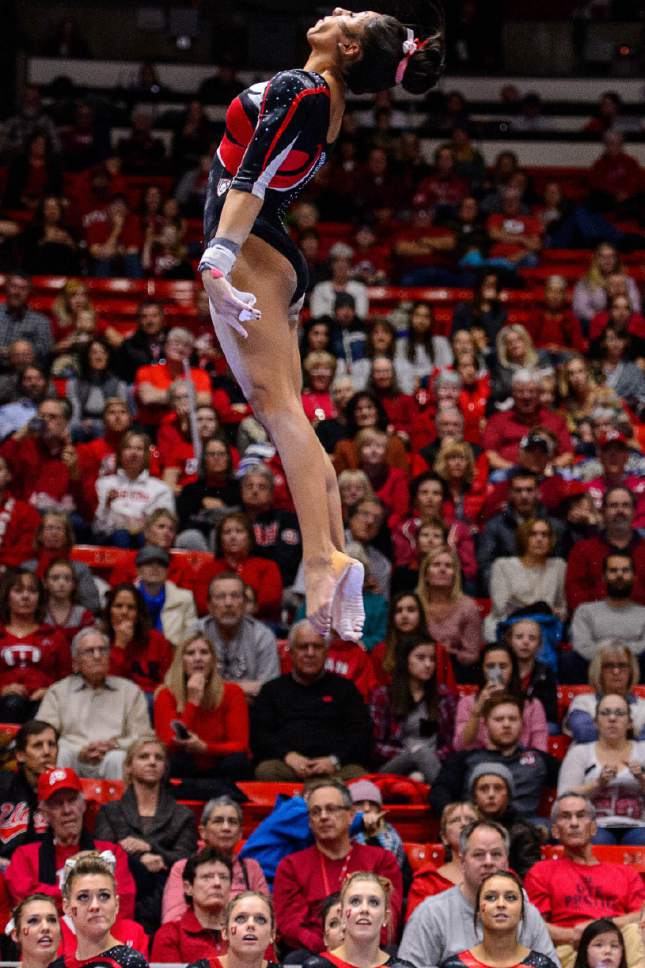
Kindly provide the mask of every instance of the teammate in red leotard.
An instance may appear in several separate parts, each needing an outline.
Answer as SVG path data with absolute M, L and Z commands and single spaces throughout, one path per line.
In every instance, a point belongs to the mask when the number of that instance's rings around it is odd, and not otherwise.
M 148 962 L 139 951 L 121 942 L 111 933 L 118 915 L 119 903 L 114 875 L 110 864 L 101 858 L 91 855 L 76 858 L 73 866 L 67 870 L 63 888 L 63 913 L 71 920 L 77 939 L 75 955 L 63 955 L 52 962 L 50 968 L 124 968 L 148 968 Z M 68 860 L 66 868 L 72 863 Z
M 362 565 L 345 554 L 340 498 L 333 468 L 301 406 L 301 372 L 297 341 L 297 314 L 302 305 L 307 282 L 306 260 L 286 233 L 280 217 L 324 162 L 341 126 L 347 89 L 354 93 L 375 92 L 400 84 L 412 93 L 423 93 L 435 83 L 444 68 L 443 26 L 422 42 L 396 18 L 372 11 L 354 13 L 338 7 L 306 32 L 311 53 L 303 69 L 279 72 L 269 82 L 253 85 L 234 99 L 227 111 L 226 128 L 211 169 L 205 213 L 206 248 L 199 263 L 216 333 L 236 379 L 279 452 L 301 526 L 308 618 L 319 633 L 328 635 L 333 627 L 343 638 L 359 641 L 363 628 Z

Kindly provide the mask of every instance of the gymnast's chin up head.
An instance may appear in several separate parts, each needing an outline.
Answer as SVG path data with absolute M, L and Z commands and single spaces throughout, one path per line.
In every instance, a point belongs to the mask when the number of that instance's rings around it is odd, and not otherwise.
M 406 28 L 394 17 L 386 15 L 377 15 L 362 27 L 360 39 L 360 56 L 344 68 L 344 81 L 353 94 L 375 93 L 394 87 L 397 69 L 404 55 L 403 44 L 407 37 Z M 400 85 L 405 90 L 413 94 L 423 94 L 436 84 L 445 67 L 445 43 L 443 19 L 439 17 L 439 26 L 427 39 L 424 46 L 410 55 Z

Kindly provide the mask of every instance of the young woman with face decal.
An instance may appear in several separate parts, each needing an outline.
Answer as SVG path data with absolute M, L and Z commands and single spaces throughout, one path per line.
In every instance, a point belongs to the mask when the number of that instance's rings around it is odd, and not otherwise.
M 144 956 L 132 946 L 119 940 L 113 932 L 119 914 L 119 900 L 111 865 L 99 856 L 84 856 L 78 858 L 67 873 L 63 888 L 63 912 L 70 921 L 76 940 L 75 951 L 71 954 L 64 954 L 53 962 L 52 968 L 78 968 L 82 965 L 94 963 L 98 960 L 106 964 L 119 965 L 123 968 L 147 968 L 147 962 Z
M 389 898 L 392 885 L 388 879 L 367 871 L 356 871 L 347 876 L 341 889 L 340 898 L 341 920 L 344 938 L 338 947 L 307 959 L 304 963 L 304 968 L 330 968 L 330 964 L 337 968 L 379 968 L 383 966 L 407 966 L 407 962 L 400 961 L 381 947 L 382 928 L 387 927 L 389 915 Z
M 25 898 L 13 911 L 13 928 L 10 936 L 18 948 L 20 957 L 19 968 L 46 968 L 54 959 L 60 943 L 61 931 L 55 901 L 46 895 L 37 893 Z
M 519 943 L 518 938 L 519 927 L 524 917 L 525 900 L 521 882 L 515 874 L 509 871 L 498 870 L 485 877 L 479 886 L 475 907 L 475 922 L 483 936 L 483 941 L 470 949 L 459 953 L 443 962 L 442 968 L 516 968 L 526 965 L 536 968 L 555 968 L 555 964 L 550 958 Z
M 188 968 L 274 968 L 275 964 L 264 956 L 273 951 L 272 946 L 275 940 L 275 916 L 271 899 L 263 894 L 252 891 L 244 891 L 228 903 L 224 917 L 223 937 L 228 946 L 226 953 L 218 956 L 193 962 Z

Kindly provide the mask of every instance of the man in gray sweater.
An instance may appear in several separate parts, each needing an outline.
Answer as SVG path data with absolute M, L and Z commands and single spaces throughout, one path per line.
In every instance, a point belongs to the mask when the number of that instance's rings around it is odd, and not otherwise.
M 426 898 L 414 911 L 406 926 L 398 953 L 399 959 L 410 962 L 417 968 L 440 965 L 444 960 L 481 942 L 482 938 L 480 929 L 474 929 L 474 907 L 478 888 L 485 877 L 494 871 L 508 868 L 509 837 L 505 829 L 492 821 L 473 821 L 460 834 L 460 861 L 463 871 L 463 883 L 437 895 Z M 544 921 L 535 907 L 525 897 L 525 913 L 519 933 L 520 944 L 546 955 L 559 965 L 558 959 Z
M 626 552 L 609 552 L 604 563 L 605 598 L 581 604 L 574 612 L 571 624 L 571 641 L 576 654 L 587 663 L 593 659 L 603 640 L 617 638 L 624 640 L 638 659 L 645 649 L 645 606 L 637 604 L 632 598 L 635 576 L 634 563 L 630 554 Z M 575 681 L 586 681 L 586 676 Z M 582 667 L 577 671 L 584 672 Z

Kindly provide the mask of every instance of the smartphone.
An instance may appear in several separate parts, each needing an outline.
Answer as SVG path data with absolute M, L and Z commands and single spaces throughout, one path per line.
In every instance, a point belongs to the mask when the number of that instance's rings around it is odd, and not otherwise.
M 494 666 L 486 670 L 487 682 L 492 685 L 497 686 L 501 686 L 503 683 L 503 675 L 502 670 L 498 667 Z
M 190 738 L 190 733 L 186 726 L 182 722 L 177 720 L 173 720 L 170 725 L 177 739 L 186 740 Z

